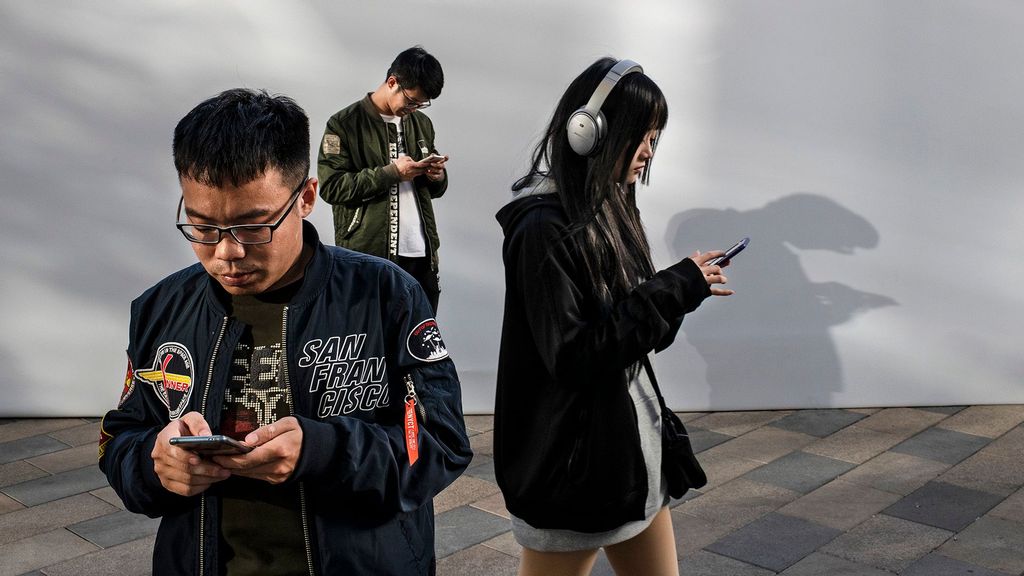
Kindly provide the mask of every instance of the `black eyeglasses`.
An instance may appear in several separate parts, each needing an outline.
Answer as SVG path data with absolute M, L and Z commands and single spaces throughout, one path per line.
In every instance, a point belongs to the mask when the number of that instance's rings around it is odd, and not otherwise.
M 238 244 L 249 245 L 267 244 L 272 241 L 273 233 L 284 221 L 294 206 L 309 179 L 304 179 L 294 191 L 285 211 L 277 221 L 271 224 L 245 224 L 222 227 L 213 225 L 181 223 L 180 218 L 183 202 L 183 195 L 179 201 L 176 219 L 176 226 L 189 241 L 200 244 L 215 245 L 220 242 L 224 233 L 229 233 Z
M 407 103 L 405 108 L 416 110 L 414 109 L 423 109 L 428 107 L 432 104 L 430 100 L 420 101 L 414 99 L 410 97 L 403 86 L 400 83 L 399 86 L 405 99 Z

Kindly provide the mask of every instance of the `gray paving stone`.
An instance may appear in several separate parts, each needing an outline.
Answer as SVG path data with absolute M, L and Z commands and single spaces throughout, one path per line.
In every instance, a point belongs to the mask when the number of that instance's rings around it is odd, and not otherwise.
M 828 436 L 864 418 L 866 415 L 840 409 L 820 409 L 818 410 L 800 410 L 786 417 L 771 423 L 770 426 L 801 433 L 821 438 Z
M 856 464 L 861 464 L 894 446 L 906 438 L 894 434 L 863 428 L 857 423 L 841 430 L 804 448 L 805 452 L 811 453 Z
M 499 576 L 515 576 L 518 568 L 518 559 L 507 555 L 481 544 L 459 551 L 439 560 L 437 564 L 437 576 L 459 576 L 483 574 Z
M 599 550 L 596 560 L 591 572 L 590 576 L 616 576 L 614 571 L 604 551 L 605 550 Z
M 792 411 L 744 411 L 740 412 L 717 412 L 692 420 L 694 426 L 735 437 L 740 436 L 789 415 Z
M 776 510 L 799 497 L 799 493 L 773 485 L 753 481 L 743 478 L 739 478 L 713 490 L 696 499 L 684 503 L 674 509 L 682 513 L 706 519 L 729 531 L 739 528 L 767 514 Z
M 493 415 L 465 415 L 464 420 L 468 432 L 477 433 L 487 432 L 494 429 Z
M 57 418 L 37 418 L 33 419 L 22 419 L 0 426 L 0 444 L 23 438 L 45 434 L 52 432 L 82 425 L 87 420 L 76 418 L 69 419 Z
M 815 552 L 779 574 L 782 576 L 891 576 L 890 572 L 884 571 L 868 566 L 819 552 Z
M 705 472 L 709 483 L 701 489 L 704 493 L 714 488 L 730 481 L 762 465 L 760 462 L 721 452 L 720 446 L 716 446 L 703 452 L 698 456 L 698 460 Z
M 767 463 L 777 459 L 816 441 L 815 437 L 806 434 L 765 426 L 724 443 L 716 447 L 717 452 L 745 458 L 762 463 Z
M 900 499 L 899 495 L 852 483 L 837 479 L 779 509 L 779 513 L 802 518 L 826 526 L 840 530 L 848 530 Z
M 963 410 L 966 406 L 930 406 L 926 407 L 918 407 L 918 409 L 930 412 L 933 412 L 947 415 L 947 416 L 955 414 Z
M 983 517 L 963 531 L 955 538 L 945 543 L 938 551 L 942 555 L 990 569 L 1011 574 L 1024 574 L 1024 524 L 993 517 Z
M 493 431 L 487 431 L 470 437 L 470 444 L 474 454 L 478 454 L 493 457 Z
M 436 536 L 435 546 L 438 558 L 442 558 L 461 550 L 483 542 L 511 529 L 511 525 L 509 520 L 470 506 L 462 506 L 440 514 L 435 518 Z
M 0 545 L 0 556 L 3 560 L 0 564 L 0 576 L 15 576 L 95 551 L 97 547 L 64 529 L 58 529 L 53 531 L 18 540 L 8 544 Z
M 473 502 L 472 506 L 503 518 L 510 519 L 510 515 L 505 505 L 504 498 L 500 491 L 493 495 Z
M 96 466 L 97 460 L 97 447 L 90 444 L 66 449 L 27 459 L 27 462 L 51 474 L 59 473 L 78 468 L 89 466 Z
M 971 406 L 943 421 L 939 427 L 976 435 L 994 438 L 1002 435 L 1024 421 L 1024 405 L 992 405 L 990 406 Z
M 105 549 L 89 553 L 54 565 L 48 566 L 43 569 L 46 576 L 108 576 L 112 573 L 135 576 L 149 576 L 151 572 L 155 535 L 143 538 Z
M 884 514 L 955 532 L 963 529 L 1002 501 L 1004 497 L 940 482 L 930 482 L 884 510 Z
M 983 448 L 981 453 L 1009 458 L 1019 458 L 1021 454 L 1024 454 L 1024 426 L 1019 426 L 991 442 L 987 447 Z
M 943 420 L 946 416 L 942 414 L 920 410 L 913 408 L 898 407 L 884 409 L 872 415 L 857 423 L 857 427 L 895 435 L 902 440 L 910 437 L 922 431 Z
M 483 545 L 512 557 L 520 558 L 523 548 L 515 539 L 511 530 L 484 542 Z
M 473 465 L 468 468 L 463 474 L 466 475 L 493 483 L 496 485 L 497 482 L 495 473 L 493 459 L 491 461 Z
M 1024 485 L 1024 461 L 1019 455 L 1013 459 L 982 452 L 980 452 L 965 460 L 945 473 L 938 477 L 938 481 L 972 489 L 1005 496 L 1012 494 Z
M 797 518 L 771 513 L 751 523 L 706 547 L 709 551 L 778 572 L 783 570 L 794 564 L 840 535 L 840 531 Z
M 0 444 L 0 464 L 4 464 L 70 448 L 67 444 L 45 435 L 40 435 L 20 439 Z
M 28 506 L 32 506 L 99 488 L 108 484 L 106 478 L 96 466 L 86 467 L 28 481 L 3 488 L 4 493 Z
M 932 428 L 922 432 L 895 446 L 890 450 L 894 452 L 908 454 L 953 465 L 972 455 L 989 443 L 991 439 L 940 428 Z
M 791 453 L 752 471 L 744 475 L 746 479 L 770 484 L 801 493 L 811 492 L 842 474 L 852 469 L 854 465 L 846 462 L 800 451 Z
M 114 512 L 117 508 L 89 494 L 80 494 L 74 496 L 19 510 L 0 516 L 0 545 L 7 544 L 20 539 L 52 531 L 68 525 Z
M 940 555 L 936 553 L 932 553 L 911 564 L 905 571 L 901 572 L 901 576 L 1006 576 L 1005 573 L 992 571 L 976 565 L 963 562 Z
M 89 493 L 98 498 L 120 509 L 125 509 L 124 504 L 120 498 L 109 485 L 108 485 L 98 489 L 90 491 Z
M 732 439 L 732 436 L 694 427 L 688 427 L 687 431 L 690 437 L 692 447 L 695 453 L 700 453 L 725 442 Z
M 159 518 L 152 518 L 122 510 L 118 510 L 114 512 L 88 520 L 69 525 L 68 529 L 85 539 L 101 547 L 106 548 L 138 539 L 142 537 L 156 534 L 160 522 Z
M 0 464 L 0 489 L 5 487 L 41 477 L 47 476 L 46 472 L 23 461 L 17 461 L 6 464 Z
M 842 480 L 872 487 L 881 490 L 901 495 L 909 494 L 948 469 L 950 465 L 910 455 L 891 452 L 884 452 L 840 477 Z
M 1024 524 L 1024 488 L 1022 488 L 991 510 L 987 515 L 1013 521 Z
M 821 552 L 892 572 L 899 572 L 943 543 L 954 534 L 945 530 L 885 515 L 879 514 L 855 527 L 837 538 L 822 548 Z
M 677 553 L 681 558 L 694 554 L 732 531 L 730 527 L 714 519 L 698 517 L 686 514 L 676 509 L 671 511 Z
M 679 561 L 679 571 L 681 575 L 722 576 L 774 576 L 775 572 L 762 568 L 731 558 L 702 550 Z
M 500 492 L 499 488 L 491 482 L 463 474 L 434 498 L 434 506 L 435 514 L 439 514 L 458 507 L 469 504 Z
M 3 515 L 13 511 L 25 508 L 22 504 L 5 495 L 5 494 L 0 493 L 0 515 Z
M 98 444 L 100 427 L 98 423 L 89 422 L 78 426 L 73 427 L 50 432 L 49 436 L 74 447 L 89 445 L 95 446 Z

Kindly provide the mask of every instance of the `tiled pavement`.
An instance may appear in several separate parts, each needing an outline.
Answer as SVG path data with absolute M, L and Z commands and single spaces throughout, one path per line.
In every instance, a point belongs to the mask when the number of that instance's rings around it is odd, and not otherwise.
M 909 576 L 1021 576 L 1024 568 L 1024 405 L 999 406 L 697 413 L 683 414 L 709 477 L 709 485 L 672 505 L 681 574 L 697 576 L 882 576 L 894 574 Z M 0 576 L 24 574 L 69 575 L 148 574 L 156 522 L 124 511 L 95 465 L 96 419 L 0 420 Z M 466 418 L 477 456 L 468 472 L 436 498 L 438 570 L 441 575 L 514 575 L 520 550 L 512 537 L 502 498 L 495 484 L 492 459 L 492 417 L 472 416 Z M 603 555 L 593 574 L 612 574 Z

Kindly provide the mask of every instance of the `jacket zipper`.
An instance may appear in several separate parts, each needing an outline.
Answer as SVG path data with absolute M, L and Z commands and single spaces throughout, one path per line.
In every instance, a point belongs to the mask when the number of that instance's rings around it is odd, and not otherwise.
M 406 402 L 411 400 L 416 407 L 416 410 L 420 417 L 422 423 L 426 424 L 427 418 L 426 411 L 422 404 L 419 400 L 416 392 L 414 383 L 411 374 L 407 373 L 403 378 L 407 389 L 407 393 L 405 398 Z
M 299 482 L 300 511 L 308 570 L 310 576 L 315 576 L 309 525 L 305 491 L 303 482 Z M 282 330 L 281 334 L 282 352 L 282 374 L 285 387 L 291 391 L 292 396 L 291 407 L 293 414 L 295 411 L 295 406 L 298 396 L 291 388 L 288 369 L 287 324 L 289 306 L 284 306 L 282 313 Z
M 201 406 L 201 413 L 206 419 L 206 409 L 209 391 L 211 387 L 212 379 L 218 351 L 221 345 L 227 326 L 229 318 L 226 315 L 223 319 L 215 344 L 210 356 L 210 361 L 207 379 L 205 384 Z M 205 526 L 206 504 L 206 492 L 201 495 L 199 526 L 199 575 L 203 576 L 205 565 Z

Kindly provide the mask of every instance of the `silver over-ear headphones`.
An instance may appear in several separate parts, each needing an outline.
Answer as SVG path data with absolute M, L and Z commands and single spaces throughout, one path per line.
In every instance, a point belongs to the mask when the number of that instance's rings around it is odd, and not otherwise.
M 605 118 L 601 111 L 601 107 L 608 95 L 621 78 L 628 74 L 643 71 L 640 65 L 630 60 L 620 60 L 608 72 L 599 84 L 586 104 L 571 115 L 566 126 L 568 140 L 573 151 L 582 156 L 589 156 L 596 151 L 606 132 Z

